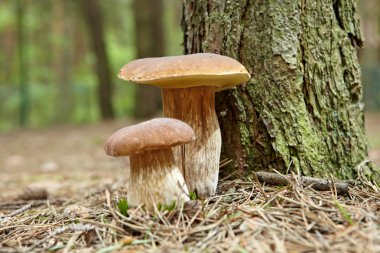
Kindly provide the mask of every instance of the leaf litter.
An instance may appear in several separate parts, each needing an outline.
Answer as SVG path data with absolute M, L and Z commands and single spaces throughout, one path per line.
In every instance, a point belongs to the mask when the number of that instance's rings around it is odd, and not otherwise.
M 21 199 L 0 203 L 0 252 L 185 252 L 380 252 L 380 190 L 378 186 L 366 181 L 358 181 L 351 185 L 347 194 L 339 196 L 335 190 L 317 191 L 311 187 L 303 186 L 293 174 L 295 180 L 290 180 L 288 186 L 270 186 L 254 180 L 240 179 L 227 179 L 220 182 L 217 195 L 206 199 L 191 200 L 183 205 L 168 209 L 158 207 L 152 212 L 147 211 L 142 207 L 127 207 L 125 203 L 125 182 L 121 180 L 90 189 L 85 193 L 64 197 L 50 197 L 44 200 Z

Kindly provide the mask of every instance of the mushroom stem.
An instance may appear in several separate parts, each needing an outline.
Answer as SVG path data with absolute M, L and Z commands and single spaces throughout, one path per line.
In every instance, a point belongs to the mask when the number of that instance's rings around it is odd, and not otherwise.
M 173 153 L 171 148 L 165 148 L 167 149 L 149 150 L 142 153 L 136 154 L 130 156 L 130 180 L 127 191 L 128 191 L 128 203 L 133 206 L 136 206 L 144 202 L 146 209 L 153 209 L 154 204 L 172 204 L 174 200 L 176 203 L 189 200 L 188 190 L 184 181 L 184 179 L 178 167 L 175 163 Z
M 198 196 L 211 196 L 215 194 L 218 180 L 219 164 L 221 145 L 221 137 L 219 125 L 215 109 L 215 87 L 194 87 L 183 89 L 170 89 L 166 88 L 162 89 L 163 104 L 164 116 L 174 118 L 184 121 L 192 127 L 195 133 L 196 139 L 193 143 L 187 144 L 186 147 L 174 147 L 174 153 L 177 164 L 180 166 L 189 190 L 197 192 Z M 185 148 L 185 152 L 180 152 Z

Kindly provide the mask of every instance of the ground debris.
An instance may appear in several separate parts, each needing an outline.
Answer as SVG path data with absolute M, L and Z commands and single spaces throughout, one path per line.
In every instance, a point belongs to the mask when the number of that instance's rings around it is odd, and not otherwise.
M 292 180 L 288 186 L 271 186 L 248 180 L 234 179 L 220 182 L 218 194 L 210 198 L 194 200 L 182 206 L 178 206 L 173 210 L 165 210 L 150 212 L 141 207 L 130 208 L 126 216 L 118 212 L 117 201 L 125 192 L 125 182 L 114 182 L 111 187 L 101 187 L 85 198 L 80 194 L 72 196 L 67 200 L 56 201 L 52 199 L 45 203 L 36 205 L 31 203 L 25 210 L 26 203 L 14 205 L 15 210 L 9 210 L 10 202 L 5 211 L 12 216 L 12 221 L 0 226 L 0 252 L 76 251 L 85 252 L 200 252 L 334 252 L 380 252 L 380 193 L 379 189 L 362 184 L 350 186 L 349 194 L 339 196 L 335 189 L 324 191 L 317 191 L 309 187 L 304 187 L 296 180 Z
M 63 211 L 63 216 L 66 218 L 73 219 L 78 218 L 82 218 L 86 219 L 87 218 L 91 218 L 92 214 L 91 213 L 91 209 L 88 208 L 83 206 L 77 205 L 73 205 L 66 207 Z
M 21 194 L 17 197 L 17 199 L 24 200 L 44 200 L 48 199 L 48 193 L 46 189 L 42 188 L 25 188 Z
M 275 173 L 260 171 L 254 173 L 257 178 L 261 183 L 265 183 L 271 185 L 277 185 L 275 186 L 284 185 L 282 186 L 291 185 L 291 180 L 296 180 L 304 187 L 310 187 L 314 189 L 319 191 L 323 191 L 336 190 L 337 194 L 348 194 L 349 190 L 349 186 L 355 183 L 351 181 L 341 181 L 325 179 L 303 176 L 297 177 L 294 175 L 284 175 L 277 173 Z
M 32 207 L 32 204 L 28 204 L 10 213 L 5 215 L 1 215 L 0 218 L 0 224 L 3 223 L 10 222 L 12 217 L 16 216 L 23 213 L 24 212 Z

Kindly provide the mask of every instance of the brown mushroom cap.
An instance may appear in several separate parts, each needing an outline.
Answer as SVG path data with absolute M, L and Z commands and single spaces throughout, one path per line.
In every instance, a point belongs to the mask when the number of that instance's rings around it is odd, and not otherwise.
M 242 64 L 232 58 L 216 54 L 208 53 L 198 53 L 189 55 L 139 59 L 131 62 L 122 67 L 118 76 L 121 79 L 138 83 L 149 84 L 164 88 L 185 88 L 199 86 L 212 86 L 216 87 L 220 90 L 245 82 L 250 79 L 250 75 Z
M 107 140 L 104 147 L 106 154 L 113 156 L 127 156 L 144 152 L 145 151 L 171 147 L 191 142 L 195 140 L 195 135 L 193 129 L 187 124 L 177 119 L 165 118 L 157 118 L 139 124 L 126 127 L 119 130 L 110 136 Z

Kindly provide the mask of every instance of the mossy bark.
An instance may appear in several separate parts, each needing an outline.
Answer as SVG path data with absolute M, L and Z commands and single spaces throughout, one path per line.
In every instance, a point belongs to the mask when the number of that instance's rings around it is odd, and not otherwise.
M 321 176 L 334 175 L 340 178 L 351 178 L 355 176 L 355 167 L 367 157 L 367 143 L 365 133 L 360 72 L 356 49 L 364 43 L 360 29 L 355 0 L 285 0 L 281 1 L 267 0 L 222 0 L 216 1 L 194 0 L 184 0 L 184 9 L 183 26 L 185 34 L 185 53 L 212 52 L 234 57 L 246 67 L 253 77 L 248 83 L 238 88 L 218 93 L 216 97 L 216 107 L 221 128 L 223 143 L 222 158 L 227 157 L 235 161 L 223 172 L 228 173 L 237 169 L 241 172 L 275 169 L 284 172 L 291 170 L 306 175 Z

